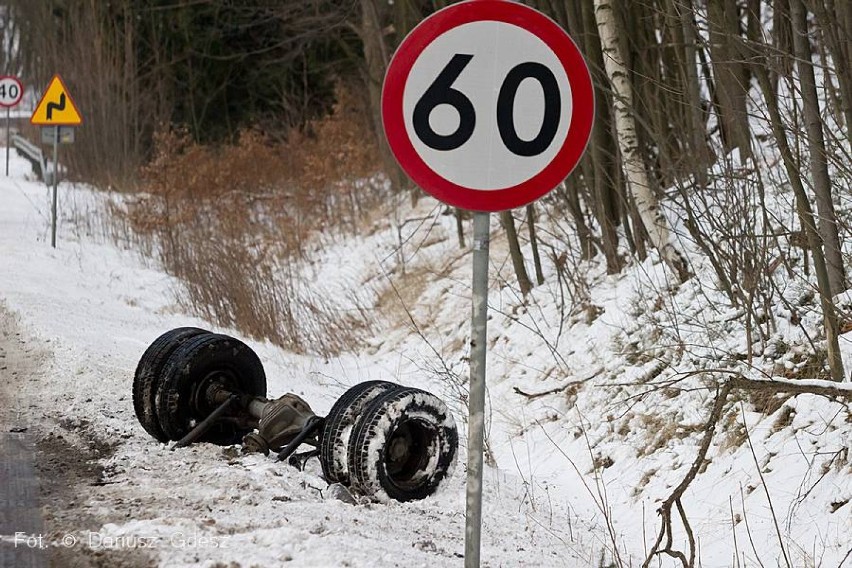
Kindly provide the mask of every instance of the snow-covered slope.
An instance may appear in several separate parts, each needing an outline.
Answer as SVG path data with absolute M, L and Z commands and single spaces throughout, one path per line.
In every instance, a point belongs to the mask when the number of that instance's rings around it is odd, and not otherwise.
M 183 325 L 214 326 L 182 314 L 172 300 L 177 281 L 144 265 L 137 256 L 86 234 L 100 232 L 93 215 L 104 197 L 67 185 L 60 185 L 60 224 L 57 250 L 50 248 L 49 191 L 41 184 L 26 180 L 29 164 L 12 156 L 12 177 L 0 180 L 0 300 L 18 316 L 24 333 L 53 352 L 46 374 L 20 378 L 21 412 L 15 426 L 34 429 L 40 437 L 55 434 L 81 441 L 92 438 L 115 445 L 115 452 L 106 462 L 103 483 L 84 489 L 84 499 L 76 505 L 104 523 L 94 530 L 72 524 L 56 528 L 53 545 L 61 547 L 65 533 L 75 535 L 76 545 L 154 555 L 163 566 L 230 564 L 246 566 L 277 566 L 291 560 L 301 566 L 426 566 L 457 565 L 464 546 L 464 484 L 462 467 L 439 495 L 421 502 L 351 505 L 330 494 L 315 459 L 304 473 L 262 456 L 245 456 L 207 444 L 173 452 L 148 437 L 135 420 L 130 393 L 133 370 L 145 347 L 164 330 Z M 572 515 L 568 503 L 549 504 L 545 513 L 532 510 L 521 481 L 492 473 L 486 488 L 488 499 L 483 554 L 489 565 L 560 565 L 572 558 L 585 566 L 590 549 L 570 543 L 568 526 L 559 521 Z M 265 363 L 271 397 L 293 391 L 308 400 L 321 415 L 348 386 L 363 380 L 382 378 L 419 385 L 403 356 L 349 356 L 329 361 L 286 353 L 267 345 L 250 342 Z
M 0 180 L 0 300 L 19 317 L 24 331 L 53 352 L 45 374 L 23 379 L 21 419 L 41 436 L 57 432 L 75 439 L 95 438 L 114 446 L 101 481 L 76 505 L 98 520 L 98 527 L 60 526 L 83 546 L 152 554 L 163 566 L 202 565 L 281 566 L 459 566 L 464 544 L 464 463 L 436 496 L 416 503 L 350 504 L 330 493 L 314 460 L 303 473 L 273 460 L 203 444 L 172 452 L 146 435 L 134 417 L 130 392 L 133 369 L 148 343 L 166 329 L 183 325 L 214 326 L 181 313 L 173 298 L 181 284 L 100 236 L 104 196 L 62 184 L 59 248 L 49 248 L 48 192 L 43 185 L 26 180 L 27 163 L 13 158 L 11 178 Z M 496 237 L 492 249 L 488 377 L 489 424 L 482 559 L 486 566 L 639 566 L 659 531 L 658 507 L 685 475 L 694 458 L 720 377 L 711 368 L 741 368 L 723 358 L 742 349 L 742 330 L 729 323 L 733 314 L 699 285 L 710 269 L 699 264 L 697 278 L 680 287 L 669 281 L 664 267 L 649 260 L 613 278 L 593 261 L 577 266 L 589 288 L 561 285 L 553 267 L 525 303 L 513 290 L 505 243 Z M 849 410 L 840 403 L 807 394 L 772 405 L 743 393 L 727 405 L 705 463 L 682 499 L 702 566 L 783 565 L 785 553 L 791 566 L 836 566 L 848 561 L 852 532 Z M 295 391 L 323 415 L 347 386 L 364 380 L 384 379 L 425 388 L 445 398 L 454 410 L 464 440 L 470 269 L 469 255 L 457 247 L 453 222 L 426 198 L 409 216 L 429 220 L 402 225 L 401 235 L 392 221 L 379 220 L 370 235 L 324 248 L 303 274 L 319 293 L 346 300 L 354 289 L 376 315 L 372 338 L 361 352 L 330 359 L 292 354 L 266 344 L 248 341 L 264 361 L 271 396 Z M 779 332 L 778 346 L 752 361 L 754 372 L 797 365 L 781 344 L 798 341 L 793 328 Z M 688 537 L 675 518 L 673 547 L 684 551 Z M 852 367 L 848 336 L 843 342 L 846 367 Z M 668 556 L 654 566 L 681 565 Z

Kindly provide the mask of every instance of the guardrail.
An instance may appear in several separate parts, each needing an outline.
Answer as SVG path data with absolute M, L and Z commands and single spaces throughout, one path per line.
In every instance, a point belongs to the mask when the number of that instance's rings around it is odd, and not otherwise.
M 38 178 L 44 181 L 47 185 L 51 185 L 53 180 L 53 168 L 48 167 L 49 163 L 45 157 L 40 147 L 33 143 L 23 136 L 17 133 L 12 136 L 12 144 L 21 156 L 28 160 L 32 165 L 34 172 Z

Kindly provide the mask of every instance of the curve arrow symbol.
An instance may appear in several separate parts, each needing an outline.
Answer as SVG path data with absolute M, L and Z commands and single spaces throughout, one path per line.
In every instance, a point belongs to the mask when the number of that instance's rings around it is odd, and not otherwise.
M 54 110 L 61 111 L 65 109 L 66 105 L 66 97 L 65 93 L 60 93 L 59 103 L 52 102 L 48 103 L 46 107 L 46 112 L 47 120 L 52 120 L 52 114 Z

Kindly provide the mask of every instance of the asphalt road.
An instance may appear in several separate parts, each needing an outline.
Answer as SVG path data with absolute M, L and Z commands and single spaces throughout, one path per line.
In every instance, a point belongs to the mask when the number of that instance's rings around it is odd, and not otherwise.
M 40 487 L 35 464 L 35 444 L 17 404 L 19 400 L 15 393 L 37 363 L 37 358 L 28 357 L 26 342 L 20 336 L 14 319 L 0 304 L 0 567 L 36 568 L 48 565 L 48 545 L 45 541 L 45 532 L 40 503 Z

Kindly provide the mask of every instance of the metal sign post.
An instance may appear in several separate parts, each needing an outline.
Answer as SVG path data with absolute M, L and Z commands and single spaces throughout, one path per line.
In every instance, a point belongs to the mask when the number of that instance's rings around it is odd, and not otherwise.
M 490 220 L 490 213 L 482 212 L 474 212 L 472 300 L 471 339 L 468 436 L 465 548 L 465 568 L 477 568 L 480 563 L 481 517 L 482 507 L 481 493 L 483 474 L 483 460 L 487 339 L 487 308 Z
M 32 114 L 30 120 L 31 124 L 42 127 L 42 144 L 51 143 L 53 146 L 53 171 L 51 207 L 51 246 L 56 249 L 58 184 L 58 148 L 60 143 L 69 144 L 74 142 L 74 129 L 69 127 L 79 126 L 82 122 L 82 117 L 65 85 L 58 74 L 54 76 Z
M 53 142 L 53 184 L 52 195 L 51 218 L 51 244 L 52 248 L 56 248 L 57 218 L 57 208 L 58 172 L 59 126 L 47 127 L 54 129 Z
M 388 143 L 401 167 L 418 186 L 447 205 L 474 211 L 473 289 L 466 508 L 465 567 L 476 568 L 480 563 L 485 405 L 487 301 L 490 213 L 524 206 L 547 194 L 563 180 L 577 164 L 587 145 L 594 118 L 594 94 L 589 71 L 576 45 L 562 28 L 542 13 L 517 2 L 502 0 L 469 0 L 441 9 L 415 27 L 398 47 L 388 67 L 382 94 L 382 120 Z
M 6 110 L 7 125 L 6 148 L 6 152 L 5 173 L 8 178 L 9 175 L 9 156 L 11 141 L 11 128 L 10 107 L 7 107 Z

